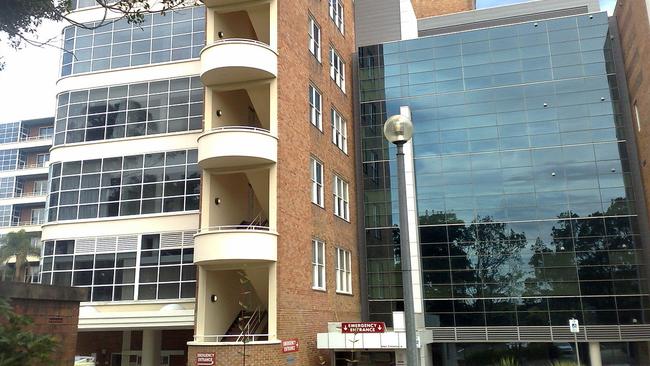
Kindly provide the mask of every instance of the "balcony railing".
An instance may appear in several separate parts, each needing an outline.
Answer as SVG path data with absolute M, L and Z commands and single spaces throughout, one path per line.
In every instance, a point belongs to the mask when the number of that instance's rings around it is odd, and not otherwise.
M 48 162 L 36 162 L 38 163 L 34 163 L 26 164 L 27 163 L 20 164 L 18 165 L 18 169 L 22 170 L 25 169 L 31 169 L 42 168 L 46 166 Z
M 12 222 L 10 226 L 13 227 L 33 226 L 40 225 L 44 224 L 46 220 L 44 218 L 42 219 L 28 220 L 22 221 L 20 220 Z
M 215 226 L 204 228 L 200 228 L 196 233 L 202 233 L 220 231 L 245 230 L 252 230 L 265 231 L 269 231 L 269 226 L 253 225 L 225 225 L 223 226 Z
M 14 195 L 15 198 L 21 198 L 34 197 L 43 196 L 47 195 L 47 192 L 45 191 L 35 191 L 31 192 L 16 192 Z
M 19 138 L 19 142 L 34 141 L 43 140 L 52 139 L 53 135 L 40 135 L 36 136 L 22 136 Z

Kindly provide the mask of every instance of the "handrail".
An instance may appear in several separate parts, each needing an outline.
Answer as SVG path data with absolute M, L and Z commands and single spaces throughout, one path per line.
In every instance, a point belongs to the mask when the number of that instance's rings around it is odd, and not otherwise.
M 200 228 L 197 233 L 205 232 L 224 231 L 241 230 L 252 231 L 270 231 L 269 226 L 251 225 L 225 225 L 221 226 L 213 226 L 205 228 Z
M 193 335 L 194 341 L 201 342 L 199 341 L 208 342 L 210 341 L 205 339 L 213 339 L 214 342 L 230 342 L 224 339 L 237 339 L 241 335 Z M 254 342 L 260 338 L 269 338 L 270 334 L 247 334 L 246 337 L 252 339 L 250 342 Z M 236 341 L 229 341 L 235 344 L 235 342 L 240 343 L 245 343 L 242 341 Z
M 206 130 L 210 132 L 215 131 L 230 131 L 230 130 L 234 131 L 241 130 L 250 131 L 261 132 L 266 134 L 270 134 L 270 131 L 267 129 L 249 126 L 223 126 L 221 127 L 215 127 L 208 130 Z
M 261 308 L 257 307 L 256 309 L 248 320 L 246 324 L 243 328 L 241 333 L 235 342 L 243 342 L 248 336 L 247 331 L 248 333 L 251 329 L 256 329 L 260 325 L 262 320 L 261 317 Z
M 263 42 L 257 40 L 242 38 L 223 38 L 225 39 L 220 39 L 213 41 L 213 45 L 219 44 L 240 43 L 246 43 L 253 44 L 267 48 L 272 51 L 271 46 Z

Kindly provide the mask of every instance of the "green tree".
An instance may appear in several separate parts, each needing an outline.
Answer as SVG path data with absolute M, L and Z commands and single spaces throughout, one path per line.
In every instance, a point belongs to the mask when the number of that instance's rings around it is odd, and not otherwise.
M 23 282 L 25 278 L 25 267 L 27 263 L 28 256 L 38 256 L 40 253 L 39 249 L 31 244 L 30 235 L 21 229 L 20 231 L 7 233 L 0 241 L 0 263 L 4 262 L 13 257 L 15 257 L 15 271 L 14 280 L 18 282 Z
M 5 35 L 4 37 L 0 37 L 0 41 L 8 41 L 12 47 L 18 48 L 24 43 L 40 46 L 49 45 L 52 40 L 37 40 L 37 28 L 44 20 L 61 21 L 66 21 L 71 24 L 87 29 L 97 28 L 120 19 L 126 18 L 129 22 L 138 24 L 143 22 L 145 14 L 154 13 L 164 13 L 171 10 L 188 5 L 196 5 L 199 0 L 157 0 L 155 8 L 146 0 L 95 0 L 97 6 L 103 7 L 104 13 L 103 20 L 91 26 L 77 22 L 69 17 L 68 13 L 73 9 L 73 0 L 1 0 L 0 5 L 0 36 Z M 109 16 L 110 13 L 117 13 L 118 17 Z M 5 65 L 0 61 L 0 70 Z
M 32 322 L 28 317 L 19 315 L 14 312 L 7 300 L 0 298 L 0 366 L 16 366 L 35 365 L 39 364 L 44 365 L 49 364 L 50 355 L 54 352 L 57 347 L 57 342 L 52 336 L 36 334 L 27 329 Z

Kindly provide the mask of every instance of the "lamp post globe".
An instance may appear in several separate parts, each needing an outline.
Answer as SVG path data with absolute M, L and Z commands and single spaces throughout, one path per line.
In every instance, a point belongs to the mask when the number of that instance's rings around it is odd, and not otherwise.
M 410 119 L 402 115 L 395 115 L 388 118 L 385 123 L 383 132 L 386 139 L 390 142 L 396 145 L 396 153 L 398 184 L 398 195 L 400 227 L 400 241 L 401 255 L 400 259 L 402 272 L 402 281 L 404 304 L 404 311 L 406 334 L 406 357 L 408 366 L 420 366 L 419 351 L 417 345 L 417 335 L 414 306 L 412 272 L 409 233 L 408 229 L 409 225 L 408 219 L 405 168 L 404 144 L 412 138 L 413 132 L 413 125 Z
M 385 138 L 390 142 L 394 144 L 404 144 L 412 138 L 413 132 L 413 126 L 412 121 L 408 118 L 401 115 L 393 115 L 386 120 L 383 130 Z

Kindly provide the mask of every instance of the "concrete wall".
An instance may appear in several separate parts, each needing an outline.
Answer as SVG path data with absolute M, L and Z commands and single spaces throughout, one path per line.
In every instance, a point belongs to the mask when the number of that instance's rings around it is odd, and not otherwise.
M 600 11 L 598 0 L 537 0 L 511 5 L 482 9 L 454 14 L 418 19 L 418 27 L 420 36 L 440 34 L 455 32 L 471 29 L 517 23 L 528 21 Z

